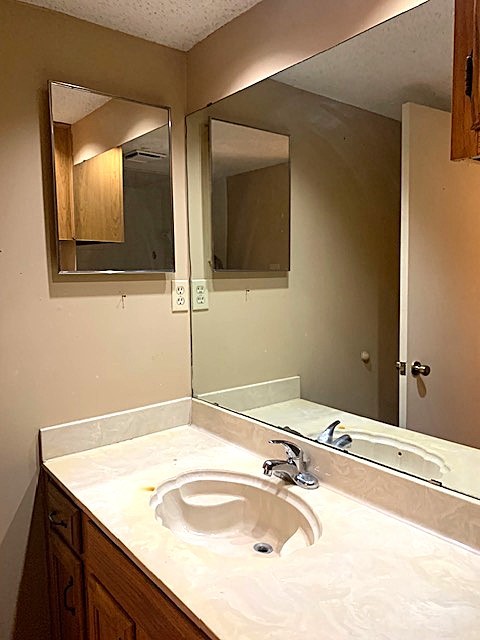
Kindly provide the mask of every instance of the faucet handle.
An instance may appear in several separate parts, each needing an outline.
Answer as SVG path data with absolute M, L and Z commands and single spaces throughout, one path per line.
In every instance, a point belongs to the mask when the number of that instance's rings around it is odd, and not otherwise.
M 280 444 L 284 446 L 287 454 L 288 458 L 293 459 L 303 459 L 303 453 L 302 449 L 295 444 L 289 441 L 280 439 L 272 439 L 267 442 L 274 444 Z

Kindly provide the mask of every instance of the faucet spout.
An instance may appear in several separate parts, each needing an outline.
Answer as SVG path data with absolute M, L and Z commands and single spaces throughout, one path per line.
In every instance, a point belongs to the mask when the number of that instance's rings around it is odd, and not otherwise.
M 263 473 L 267 476 L 271 476 L 275 471 L 275 474 L 281 471 L 288 473 L 294 473 L 299 471 L 296 465 L 293 461 L 285 460 L 266 460 L 263 464 Z
M 346 449 L 350 447 L 352 443 L 352 438 L 348 434 L 344 434 L 336 438 L 335 437 L 335 431 L 336 427 L 340 424 L 340 419 L 333 422 L 322 432 L 315 438 L 315 441 L 321 443 L 328 444 L 340 449 Z
M 294 465 L 285 460 L 271 459 L 266 459 L 263 464 L 263 474 L 271 477 L 274 471 L 285 470 L 279 468 L 282 467 L 288 466 L 289 468 Z
M 333 443 L 335 428 L 340 424 L 341 420 L 336 420 L 325 428 L 326 429 L 317 436 L 316 441 L 328 444 L 332 444 Z

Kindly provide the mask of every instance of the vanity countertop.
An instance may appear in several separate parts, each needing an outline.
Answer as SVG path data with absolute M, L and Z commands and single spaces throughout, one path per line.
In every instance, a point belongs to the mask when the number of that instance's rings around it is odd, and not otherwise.
M 131 440 L 53 459 L 44 463 L 47 469 L 153 579 L 204 624 L 212 637 L 222 640 L 297 640 L 308 638 L 331 640 L 404 640 L 417 637 L 423 640 L 480 640 L 480 555 L 457 544 L 443 539 L 325 487 L 310 492 L 291 485 L 288 490 L 296 493 L 314 509 L 322 524 L 322 534 L 316 544 L 283 557 L 253 556 L 240 559 L 217 554 L 204 547 L 188 545 L 159 524 L 149 503 L 152 490 L 165 481 L 183 473 L 200 469 L 237 471 L 260 477 L 263 458 L 193 426 L 182 426 Z M 272 483 L 284 483 L 273 477 Z

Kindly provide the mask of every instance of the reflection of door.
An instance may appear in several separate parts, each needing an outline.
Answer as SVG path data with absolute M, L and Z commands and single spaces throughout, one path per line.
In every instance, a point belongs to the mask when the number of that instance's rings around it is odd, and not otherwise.
M 438 437 L 480 448 L 480 162 L 451 162 L 450 157 L 450 114 L 435 109 L 407 103 L 403 108 L 402 141 L 402 213 L 400 347 L 400 359 L 407 362 L 407 377 L 400 376 L 400 425 Z M 409 369 L 414 359 L 431 366 L 430 376 L 413 377 Z

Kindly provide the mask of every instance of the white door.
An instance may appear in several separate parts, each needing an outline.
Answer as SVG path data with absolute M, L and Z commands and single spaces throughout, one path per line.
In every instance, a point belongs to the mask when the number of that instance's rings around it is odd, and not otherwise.
M 400 316 L 400 359 L 406 362 L 406 376 L 400 376 L 400 426 L 475 447 L 480 447 L 480 162 L 451 162 L 450 157 L 450 113 L 414 104 L 407 104 L 403 106 L 402 140 L 401 289 Z M 430 375 L 413 377 L 410 364 L 416 360 L 431 367 Z

